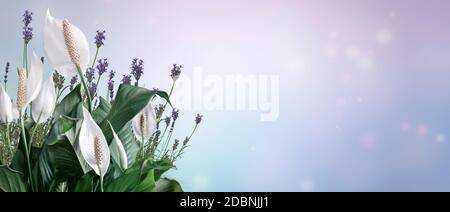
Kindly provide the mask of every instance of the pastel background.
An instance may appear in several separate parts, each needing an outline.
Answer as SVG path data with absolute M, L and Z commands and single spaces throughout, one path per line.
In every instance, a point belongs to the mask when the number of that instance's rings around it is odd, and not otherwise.
M 187 191 L 450 191 L 450 25 L 450 2 L 445 0 L 227 0 L 220 1 L 208 0 L 96 0 L 60 1 L 52 0 L 32 1 L 2 1 L 0 16 L 0 66 L 10 61 L 14 68 L 21 63 L 22 46 L 21 33 L 21 16 L 26 8 L 34 12 L 33 27 L 36 35 L 29 45 L 40 55 L 44 55 L 42 44 L 42 33 L 45 11 L 49 7 L 55 17 L 66 17 L 83 30 L 92 43 L 96 29 L 106 29 L 107 43 L 101 50 L 100 57 L 110 60 L 110 67 L 120 74 L 128 73 L 131 59 L 138 57 L 145 60 L 144 81 L 147 87 L 168 89 L 170 82 L 168 73 L 173 63 L 184 64 L 183 76 L 191 76 L 196 67 L 201 67 L 205 74 L 225 75 L 236 74 L 271 74 L 280 76 L 280 116 L 276 122 L 260 122 L 259 112 L 249 111 L 234 112 L 229 111 L 183 110 L 177 136 L 181 138 L 190 132 L 195 114 L 202 113 L 206 117 L 192 142 L 192 146 L 178 163 L 178 169 L 169 175 L 179 179 Z M 12 76 L 8 89 L 13 97 L 15 80 Z

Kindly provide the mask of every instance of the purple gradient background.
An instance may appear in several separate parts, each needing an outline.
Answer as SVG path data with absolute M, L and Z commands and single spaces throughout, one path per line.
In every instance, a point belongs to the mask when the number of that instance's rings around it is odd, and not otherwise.
M 204 113 L 206 119 L 193 140 L 192 147 L 169 175 L 179 179 L 187 191 L 450 191 L 450 124 L 450 12 L 450 2 L 443 0 L 270 0 L 229 0 L 225 1 L 197 0 L 120 1 L 116 0 L 76 1 L 3 1 L 0 16 L 0 62 L 12 61 L 13 67 L 21 63 L 21 15 L 26 8 L 35 12 L 33 24 L 36 34 L 30 45 L 42 56 L 42 33 L 45 11 L 49 7 L 55 17 L 67 17 L 92 39 L 97 29 L 105 29 L 107 33 L 106 47 L 102 48 L 100 57 L 109 58 L 112 68 L 126 74 L 132 58 L 141 57 L 146 63 L 144 79 L 146 86 L 168 89 L 170 81 L 167 75 L 172 63 L 184 64 L 184 76 L 191 76 L 195 67 L 202 67 L 206 74 L 228 75 L 233 74 L 274 74 L 280 76 L 280 116 L 276 122 L 260 122 L 257 112 L 236 112 L 183 110 L 181 116 L 183 120 L 177 132 L 179 138 L 189 133 L 195 113 Z

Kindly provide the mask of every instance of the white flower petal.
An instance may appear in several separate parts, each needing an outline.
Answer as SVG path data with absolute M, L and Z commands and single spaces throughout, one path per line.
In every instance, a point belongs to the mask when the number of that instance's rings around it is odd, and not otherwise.
M 144 137 L 144 141 L 147 141 L 151 137 L 154 132 L 156 128 L 156 119 L 155 114 L 153 110 L 153 106 L 149 103 L 145 108 L 132 119 L 132 125 L 133 131 L 138 141 L 142 142 L 142 137 Z M 141 119 L 144 119 L 144 123 L 142 123 L 146 126 L 141 126 Z M 144 130 L 144 132 L 142 132 L 142 127 Z
M 44 28 L 44 48 L 48 59 L 50 63 L 59 73 L 67 78 L 69 78 L 77 74 L 76 67 L 72 62 L 68 52 L 64 37 L 62 20 L 55 18 L 51 15 L 48 9 Z M 87 39 L 83 32 L 79 28 L 72 24 L 72 32 L 80 58 L 80 67 L 87 67 L 89 60 L 89 44 Z
M 20 117 L 19 111 L 16 105 L 17 104 L 13 104 L 12 108 L 13 120 L 18 120 Z
M 100 176 L 100 170 L 102 175 L 104 176 L 108 169 L 110 162 L 110 151 L 104 135 L 99 126 L 95 122 L 87 109 L 83 106 L 83 118 L 84 116 L 83 122 L 81 126 L 79 137 L 79 144 L 81 152 L 84 158 L 88 164 L 96 173 L 96 174 Z M 100 169 L 97 163 L 95 152 L 95 139 L 96 135 L 99 139 L 101 148 L 102 157 L 100 165 Z
M 0 85 L 0 123 L 4 123 L 13 121 L 12 103 L 10 98 L 1 84 Z
M 48 118 L 50 118 L 53 113 L 55 107 L 56 101 L 56 95 L 55 86 L 52 77 L 50 77 L 45 83 L 42 87 L 37 98 L 33 101 L 32 113 L 32 117 L 36 122 L 41 123 L 45 122 Z
M 113 139 L 110 146 L 111 155 L 113 159 L 117 163 L 120 165 L 123 170 L 126 170 L 128 167 L 128 161 L 126 152 L 124 147 L 122 143 L 117 134 L 110 123 L 109 122 L 112 131 L 113 133 Z
M 40 91 L 42 85 L 43 77 L 43 64 L 34 51 L 33 52 L 31 62 L 31 67 L 28 74 L 27 85 L 27 96 L 26 105 L 27 105 L 35 99 L 38 95 Z

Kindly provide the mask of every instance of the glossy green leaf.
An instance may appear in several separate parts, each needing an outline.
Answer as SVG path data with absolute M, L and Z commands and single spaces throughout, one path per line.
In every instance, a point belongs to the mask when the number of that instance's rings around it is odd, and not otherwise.
M 175 180 L 166 178 L 160 178 L 156 183 L 156 192 L 183 192 L 181 185 Z
M 99 124 L 105 119 L 109 112 L 112 106 L 109 102 L 102 97 L 100 97 L 100 101 L 99 105 L 96 110 L 92 113 L 93 119 L 97 122 L 95 123 Z
M 81 85 L 77 85 L 68 95 L 66 95 L 60 103 L 56 106 L 54 116 L 55 117 L 57 118 L 63 115 L 70 116 L 71 113 L 76 109 L 78 105 L 82 100 L 81 89 Z
M 156 91 L 152 91 L 144 88 L 128 85 L 123 84 L 119 87 L 114 103 L 105 119 L 104 119 L 100 125 L 100 127 L 104 133 L 107 141 L 111 141 L 112 137 L 113 137 L 112 132 L 109 126 L 108 121 L 110 122 L 114 129 L 121 129 L 137 115 L 144 107 L 148 105 L 153 96 L 155 96 Z
M 0 166 L 0 190 L 6 192 L 26 192 L 27 190 L 27 185 L 22 174 L 19 172 L 11 169 L 6 166 Z

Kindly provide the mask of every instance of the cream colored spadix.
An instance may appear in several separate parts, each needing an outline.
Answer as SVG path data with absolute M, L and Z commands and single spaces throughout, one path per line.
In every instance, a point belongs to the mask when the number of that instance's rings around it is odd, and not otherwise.
M 133 131 L 136 137 L 140 142 L 144 142 L 150 139 L 156 128 L 156 119 L 155 114 L 153 108 L 153 106 L 149 103 L 145 108 L 132 119 L 132 125 Z M 144 139 L 144 141 L 141 140 Z
M 31 67 L 28 73 L 25 69 L 21 68 L 18 70 L 18 86 L 16 102 L 17 109 L 20 110 L 25 109 L 38 95 L 42 87 L 43 67 L 42 63 L 38 57 L 35 52 L 33 52 L 31 62 Z
M 48 59 L 51 65 L 61 74 L 67 78 L 77 75 L 76 63 L 82 68 L 86 67 L 89 61 L 89 44 L 83 32 L 79 28 L 72 24 L 67 20 L 62 20 L 55 18 L 51 15 L 49 10 L 47 10 L 46 19 L 44 29 L 44 48 Z
M 83 121 L 80 129 L 79 138 L 79 146 L 83 157 L 89 166 L 95 171 L 97 175 L 103 177 L 106 173 L 110 164 L 110 151 L 105 137 L 99 126 L 95 122 L 87 109 L 83 106 Z
M 50 77 L 43 85 L 37 97 L 33 102 L 32 113 L 32 119 L 38 123 L 42 123 L 52 116 L 55 107 L 56 101 L 56 95 L 55 86 L 52 77 Z
M 13 117 L 12 104 L 11 100 L 5 89 L 4 90 L 3 85 L 0 84 L 0 123 L 6 123 L 11 122 L 13 121 Z

